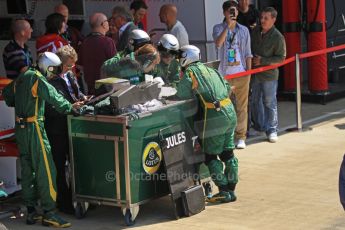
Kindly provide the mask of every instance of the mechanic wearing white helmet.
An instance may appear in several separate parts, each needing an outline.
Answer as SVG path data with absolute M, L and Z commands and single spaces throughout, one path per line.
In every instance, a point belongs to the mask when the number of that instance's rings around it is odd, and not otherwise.
M 170 34 L 164 34 L 159 41 L 157 47 L 160 54 L 161 59 L 160 63 L 156 66 L 154 73 L 154 75 L 160 77 L 164 80 L 165 84 L 174 84 L 178 82 L 179 80 L 180 66 L 177 60 L 176 59 L 178 55 L 179 51 L 179 43 L 177 39 L 174 35 Z
M 113 57 L 109 59 L 104 62 L 101 68 L 101 75 L 103 78 L 106 77 L 113 77 L 115 72 L 114 68 L 117 67 L 117 63 L 122 59 L 126 57 L 131 58 L 129 59 L 134 60 L 134 52 L 138 50 L 138 49 L 146 44 L 150 44 L 151 42 L 149 35 L 144 31 L 139 29 L 135 29 L 129 34 L 129 38 L 127 46 L 124 50 L 119 52 Z
M 68 227 L 72 225 L 60 217 L 55 213 L 56 193 L 56 169 L 52 158 L 50 145 L 44 127 L 44 119 L 45 101 L 54 106 L 57 111 L 61 113 L 75 113 L 80 104 L 79 102 L 72 105 L 59 94 L 47 81 L 46 77 L 58 72 L 61 64 L 60 60 L 56 54 L 49 52 L 44 52 L 39 56 L 38 63 L 39 71 L 33 68 L 29 68 L 26 72 L 20 74 L 17 79 L 4 88 L 3 94 L 6 104 L 15 108 L 16 119 L 15 132 L 17 144 L 20 153 L 22 194 L 28 212 L 26 220 L 26 223 L 31 225 L 42 219 L 42 224 L 47 226 L 62 227 Z M 37 213 L 35 207 L 38 205 L 37 200 L 40 199 L 41 206 L 44 212 L 43 216 Z
M 207 202 L 222 202 L 222 203 L 235 201 L 236 197 L 234 192 L 238 179 L 238 161 L 234 154 L 233 149 L 235 148 L 234 141 L 234 132 L 237 120 L 235 111 L 229 96 L 230 87 L 217 70 L 206 66 L 200 62 L 200 50 L 196 47 L 192 45 L 186 45 L 181 48 L 179 60 L 184 74 L 178 84 L 176 96 L 182 99 L 188 99 L 196 97 L 198 99 L 203 111 L 203 118 L 202 127 L 196 127 L 196 131 L 201 141 L 202 150 L 205 154 L 205 163 L 208 167 L 212 179 L 219 189 L 219 193 L 207 198 Z M 225 165 L 225 169 L 223 172 L 223 161 Z

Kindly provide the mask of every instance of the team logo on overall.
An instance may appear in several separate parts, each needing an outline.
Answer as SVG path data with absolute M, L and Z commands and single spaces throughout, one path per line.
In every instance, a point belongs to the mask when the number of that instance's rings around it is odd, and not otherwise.
M 162 157 L 162 153 L 158 143 L 154 142 L 151 142 L 147 144 L 143 152 L 143 157 L 142 159 L 143 167 L 146 173 L 150 174 L 154 174 L 159 168 L 161 163 Z

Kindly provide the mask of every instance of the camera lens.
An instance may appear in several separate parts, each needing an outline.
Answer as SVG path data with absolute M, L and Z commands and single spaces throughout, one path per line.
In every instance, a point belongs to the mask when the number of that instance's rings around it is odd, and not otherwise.
M 230 16 L 233 17 L 235 17 L 235 9 L 234 8 L 230 8 L 230 12 L 229 10 L 230 14 Z

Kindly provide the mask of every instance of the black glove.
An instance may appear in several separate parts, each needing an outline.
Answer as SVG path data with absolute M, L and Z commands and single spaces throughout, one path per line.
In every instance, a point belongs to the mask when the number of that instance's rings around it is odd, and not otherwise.
M 167 100 L 174 101 L 180 101 L 181 100 L 178 96 L 174 95 L 172 95 L 164 98 Z
M 74 108 L 71 109 L 71 114 L 75 117 L 77 117 L 81 115 L 80 111 Z

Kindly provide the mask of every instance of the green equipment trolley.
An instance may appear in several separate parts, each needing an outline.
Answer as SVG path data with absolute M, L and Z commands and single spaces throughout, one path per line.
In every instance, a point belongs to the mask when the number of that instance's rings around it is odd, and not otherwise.
M 197 112 L 197 105 L 195 100 L 188 100 L 184 101 L 170 101 L 165 105 L 154 111 L 132 114 L 127 114 L 115 116 L 102 115 L 73 117 L 68 116 L 68 126 L 69 132 L 73 198 L 76 210 L 76 216 L 80 218 L 86 213 L 88 203 L 103 205 L 109 205 L 121 207 L 127 225 L 133 225 L 139 210 L 139 205 L 159 197 L 169 194 L 169 187 L 167 181 L 159 177 L 162 167 L 162 154 L 160 148 L 160 133 L 162 129 L 174 132 L 184 130 L 193 122 L 193 118 Z

